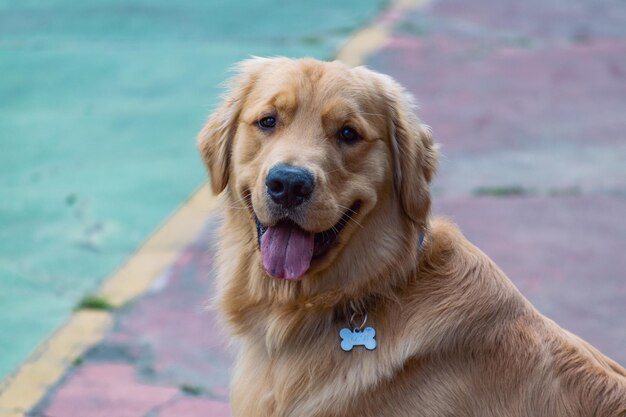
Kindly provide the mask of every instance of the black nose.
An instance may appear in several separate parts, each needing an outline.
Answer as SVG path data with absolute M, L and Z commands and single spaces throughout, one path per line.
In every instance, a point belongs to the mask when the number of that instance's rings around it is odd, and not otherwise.
M 267 192 L 273 201 L 287 208 L 294 207 L 302 203 L 309 198 L 313 191 L 314 187 L 314 179 L 312 174 L 306 169 L 285 164 L 278 164 L 271 168 L 266 178 L 266 182 Z

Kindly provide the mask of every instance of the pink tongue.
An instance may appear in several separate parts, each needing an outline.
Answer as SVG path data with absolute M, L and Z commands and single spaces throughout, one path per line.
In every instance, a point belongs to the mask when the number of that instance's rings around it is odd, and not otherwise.
M 262 237 L 261 244 L 261 252 L 264 267 L 268 273 L 277 278 L 294 279 L 300 278 L 309 268 L 313 253 L 314 247 L 314 234 L 306 232 L 295 225 L 280 224 L 268 228 Z

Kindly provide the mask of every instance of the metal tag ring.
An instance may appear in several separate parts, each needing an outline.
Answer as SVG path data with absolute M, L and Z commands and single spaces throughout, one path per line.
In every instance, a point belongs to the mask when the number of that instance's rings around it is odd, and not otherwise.
M 361 331 L 364 327 L 367 321 L 368 315 L 367 317 L 367 313 L 366 312 L 363 316 L 363 321 L 359 327 L 354 327 L 354 320 L 357 315 L 357 314 L 355 311 L 350 318 L 349 323 L 351 328 L 352 328 L 355 330 Z

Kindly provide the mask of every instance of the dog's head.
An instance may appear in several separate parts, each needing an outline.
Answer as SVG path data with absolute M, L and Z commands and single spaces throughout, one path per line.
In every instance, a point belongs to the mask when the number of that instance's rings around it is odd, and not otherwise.
M 292 280 L 323 272 L 346 256 L 346 247 L 371 247 L 372 253 L 394 251 L 394 240 L 406 245 L 406 241 L 425 229 L 430 206 L 429 184 L 436 168 L 436 150 L 428 129 L 414 116 L 411 97 L 393 79 L 362 67 L 350 68 L 339 62 L 322 62 L 310 59 L 294 60 L 283 58 L 266 59 L 254 58 L 240 63 L 221 106 L 212 114 L 199 136 L 199 149 L 208 168 L 212 189 L 216 194 L 226 190 L 233 215 L 246 217 L 250 234 L 258 244 L 259 261 L 270 276 Z M 359 259 L 369 253 L 349 254 L 353 262 L 370 262 L 376 259 Z

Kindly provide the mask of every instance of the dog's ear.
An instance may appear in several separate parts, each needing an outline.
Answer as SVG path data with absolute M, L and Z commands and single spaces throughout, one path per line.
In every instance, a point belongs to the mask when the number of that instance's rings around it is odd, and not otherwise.
M 253 58 L 241 62 L 235 66 L 236 75 L 227 82 L 227 92 L 223 97 L 220 105 L 209 117 L 205 125 L 199 134 L 197 140 L 198 149 L 208 170 L 212 189 L 215 194 L 222 192 L 226 187 L 229 180 L 232 144 L 237 128 L 239 118 L 243 104 L 262 66 L 269 60 L 261 58 Z
M 431 199 L 429 184 L 436 173 L 438 149 L 432 138 L 430 129 L 419 121 L 414 111 L 415 105 L 413 98 L 407 91 L 390 77 L 382 76 L 383 95 L 386 99 L 389 112 L 389 132 L 393 157 L 394 187 L 406 215 L 421 228 L 425 228 L 427 217 L 430 211 Z

